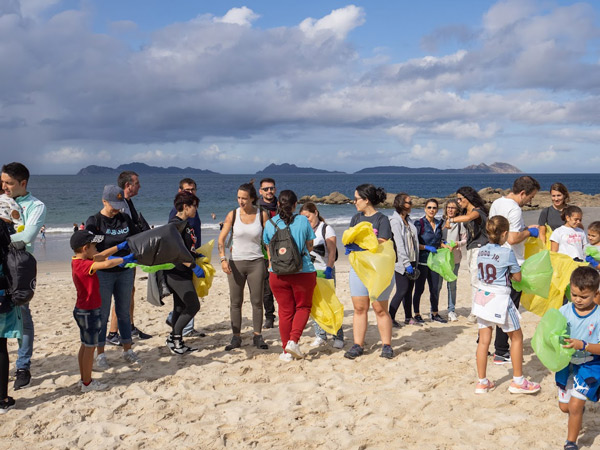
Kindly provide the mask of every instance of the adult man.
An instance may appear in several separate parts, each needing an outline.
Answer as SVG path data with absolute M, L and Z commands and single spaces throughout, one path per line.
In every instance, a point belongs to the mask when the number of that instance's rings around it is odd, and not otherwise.
M 27 190 L 27 186 L 30 174 L 27 168 L 22 163 L 15 162 L 2 166 L 1 180 L 3 189 L 7 195 L 15 200 L 22 209 L 23 216 L 24 230 L 11 235 L 11 242 L 24 242 L 28 252 L 33 253 L 33 244 L 39 232 L 45 221 L 46 209 L 44 203 L 32 196 Z M 23 339 L 19 341 L 18 358 L 16 362 L 17 371 L 14 386 L 15 391 L 29 385 L 31 378 L 30 369 L 34 337 L 34 326 L 29 305 L 22 305 L 21 310 L 23 321 Z
M 538 237 L 538 226 L 533 226 L 526 228 L 524 222 L 521 207 L 530 203 L 540 189 L 540 185 L 537 180 L 529 176 L 523 176 L 516 179 L 513 184 L 512 191 L 506 196 L 495 200 L 490 208 L 489 217 L 499 215 L 505 217 L 509 222 L 509 229 L 508 238 L 505 246 L 512 248 L 518 262 L 521 266 L 524 261 L 524 242 L 529 236 Z M 496 327 L 494 364 L 503 364 L 511 362 L 508 338 L 508 335 L 501 330 L 500 327 Z M 518 309 L 522 292 L 518 292 L 511 288 L 511 298 Z
M 117 182 L 118 186 L 123 190 L 125 201 L 127 205 L 123 212 L 130 216 L 135 227 L 134 234 L 151 229 L 144 218 L 136 209 L 131 198 L 137 195 L 141 186 L 138 174 L 132 171 L 124 171 L 119 174 Z M 111 313 L 110 328 L 106 341 L 114 345 L 120 345 L 120 338 L 118 332 L 117 318 L 114 304 Z M 153 336 L 143 332 L 135 327 L 134 322 L 134 306 L 135 284 L 133 287 L 130 308 L 130 312 L 132 333 L 132 337 L 137 337 L 140 339 L 148 339 Z M 135 268 L 134 270 L 134 279 L 135 277 Z
M 267 212 L 271 218 L 277 215 L 277 202 L 275 180 L 271 178 L 263 178 L 260 182 L 260 193 L 261 197 L 258 202 L 258 205 L 262 210 Z M 275 312 L 274 298 L 269 283 L 269 273 L 267 269 L 264 285 L 263 303 L 265 312 L 265 322 L 262 328 L 274 328 Z M 268 268 L 268 260 L 265 259 L 265 264 Z

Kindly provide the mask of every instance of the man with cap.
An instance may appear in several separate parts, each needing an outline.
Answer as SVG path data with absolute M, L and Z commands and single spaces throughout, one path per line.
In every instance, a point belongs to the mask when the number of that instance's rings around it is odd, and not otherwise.
M 104 370 L 110 367 L 104 352 L 106 337 L 106 331 L 113 295 L 115 300 L 115 308 L 120 336 L 123 347 L 123 359 L 130 364 L 140 364 L 141 362 L 137 354 L 131 349 L 132 343 L 130 309 L 131 296 L 134 283 L 134 270 L 118 266 L 97 271 L 99 281 L 101 301 L 101 317 L 102 323 L 97 347 L 98 355 L 95 361 L 97 369 Z M 95 234 L 104 236 L 104 240 L 97 245 L 97 250 L 101 252 L 109 248 L 126 242 L 127 238 L 136 233 L 136 228 L 129 216 L 122 212 L 127 206 L 123 190 L 116 185 L 106 185 L 104 189 L 102 199 L 103 207 L 101 211 L 87 219 L 86 228 Z M 126 256 L 128 252 L 125 246 L 114 255 L 121 257 Z
M 33 245 L 38 234 L 45 222 L 46 210 L 44 203 L 32 196 L 28 190 L 29 170 L 21 163 L 15 162 L 3 165 L 1 177 L 2 188 L 7 196 L 15 200 L 22 212 L 24 230 L 11 235 L 11 242 L 22 242 L 26 244 L 26 250 L 33 254 Z M 21 309 L 23 324 L 23 337 L 19 342 L 18 358 L 16 364 L 17 371 L 13 389 L 17 390 L 29 385 L 31 378 L 30 369 L 34 338 L 34 325 L 29 305 L 22 305 Z

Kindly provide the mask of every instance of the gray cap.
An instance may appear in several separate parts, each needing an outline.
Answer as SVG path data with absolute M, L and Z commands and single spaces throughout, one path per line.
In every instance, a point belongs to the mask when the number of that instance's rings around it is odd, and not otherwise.
M 124 195 L 124 191 L 116 185 L 106 185 L 104 188 L 102 199 L 107 201 L 113 208 L 121 211 L 127 208 Z

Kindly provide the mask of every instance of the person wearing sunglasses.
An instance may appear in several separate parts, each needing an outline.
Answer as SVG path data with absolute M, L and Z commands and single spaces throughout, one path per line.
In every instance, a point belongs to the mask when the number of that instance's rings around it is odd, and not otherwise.
M 413 306 L 415 314 L 414 319 L 417 323 L 425 323 L 420 313 L 420 300 L 427 282 L 430 293 L 431 315 L 430 317 L 432 321 L 443 323 L 447 323 L 447 320 L 440 315 L 438 311 L 439 301 L 439 274 L 429 269 L 427 265 L 427 260 L 430 253 L 437 253 L 437 249 L 441 247 L 443 220 L 435 217 L 438 211 L 439 205 L 437 199 L 431 198 L 426 201 L 425 210 L 425 216 L 415 221 L 419 244 L 419 253 L 418 266 L 420 273 L 415 283 L 415 289 L 413 299 Z
M 276 196 L 276 187 L 275 180 L 271 178 L 263 178 L 260 182 L 260 193 L 261 197 L 258 201 L 258 205 L 261 211 L 268 213 L 270 219 L 274 217 L 278 214 L 277 208 L 278 200 Z M 266 329 L 274 327 L 274 322 L 276 318 L 275 313 L 275 306 L 274 297 L 270 287 L 269 281 L 268 260 L 265 258 L 265 277 L 263 295 L 263 303 L 265 315 L 265 321 L 262 327 Z

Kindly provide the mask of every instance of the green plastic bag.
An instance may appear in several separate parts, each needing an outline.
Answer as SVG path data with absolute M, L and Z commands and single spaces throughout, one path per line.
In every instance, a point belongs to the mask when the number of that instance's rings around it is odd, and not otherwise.
M 522 291 L 529 294 L 537 295 L 543 298 L 548 298 L 553 274 L 553 269 L 549 251 L 545 250 L 537 253 L 525 260 L 521 267 L 521 282 L 512 281 L 513 288 L 518 291 Z
M 147 273 L 154 273 L 161 270 L 169 270 L 174 269 L 175 265 L 171 263 L 165 263 L 163 264 L 150 266 L 142 265 L 135 263 L 129 263 L 125 265 L 125 268 L 131 268 L 138 267 L 143 271 Z
M 427 266 L 433 271 L 441 275 L 446 281 L 451 282 L 455 281 L 457 277 L 454 273 L 454 256 L 452 250 L 445 248 L 439 248 L 436 253 L 430 252 L 427 261 Z
M 586 255 L 591 256 L 597 261 L 600 261 L 600 250 L 598 247 L 594 246 L 589 246 L 585 248 L 585 251 Z
M 544 366 L 553 372 L 557 372 L 567 367 L 575 350 L 570 348 L 564 348 L 563 345 L 565 343 L 564 339 L 570 337 L 567 333 L 567 319 L 556 309 L 549 309 L 543 316 L 538 325 L 531 341 L 532 348 Z

